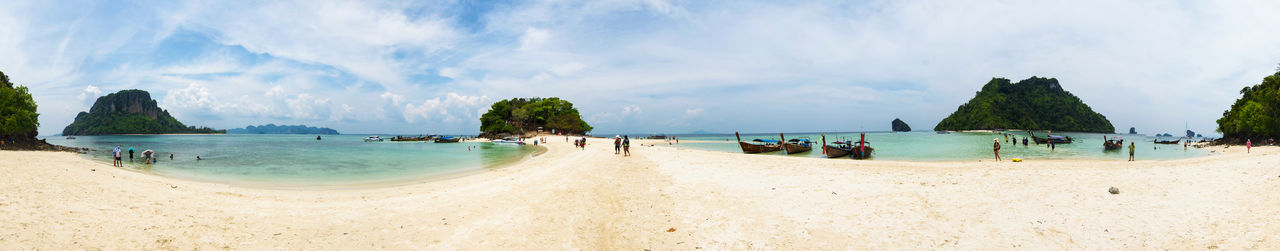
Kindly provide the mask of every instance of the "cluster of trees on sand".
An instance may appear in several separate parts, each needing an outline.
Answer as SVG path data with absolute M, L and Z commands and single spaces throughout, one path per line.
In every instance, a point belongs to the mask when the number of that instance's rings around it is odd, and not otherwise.
M 1242 96 L 1230 108 L 1223 113 L 1223 117 L 1217 120 L 1218 126 L 1217 131 L 1223 134 L 1226 143 L 1241 143 L 1248 139 L 1252 139 L 1256 143 L 1262 139 L 1274 139 L 1280 136 L 1280 71 L 1268 76 L 1259 84 L 1243 88 L 1240 92 Z
M 1039 129 L 1084 132 L 1114 133 L 1115 129 L 1106 117 L 1095 112 L 1077 97 L 1061 88 L 1057 80 L 1053 78 L 1032 77 L 1015 83 L 1003 78 L 993 78 L 968 102 L 962 105 L 951 115 L 939 122 L 933 130 L 1012 129 Z
M 39 125 L 38 120 L 37 106 L 28 90 L 26 86 L 16 86 L 10 82 L 8 76 L 0 71 L 0 139 L 6 140 L 34 138 L 37 134 L 37 129 Z
M 578 110 L 574 108 L 571 102 L 554 97 L 548 98 L 536 98 L 516 98 L 498 101 L 491 105 L 490 110 L 480 117 L 482 137 L 495 137 L 505 135 L 516 135 L 541 129 L 548 132 L 553 131 L 569 134 L 583 134 L 593 129 L 588 123 L 582 120 Z

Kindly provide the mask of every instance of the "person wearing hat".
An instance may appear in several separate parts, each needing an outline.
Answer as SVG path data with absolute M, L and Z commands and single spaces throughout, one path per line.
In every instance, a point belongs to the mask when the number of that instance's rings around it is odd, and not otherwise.
M 994 144 L 993 149 L 994 147 L 994 153 L 997 160 L 997 161 L 1001 161 L 1001 159 L 999 153 L 1001 146 L 998 139 L 993 138 L 993 142 Z
M 615 150 L 615 154 L 620 154 L 621 152 L 621 138 L 617 135 L 616 134 L 614 140 Z

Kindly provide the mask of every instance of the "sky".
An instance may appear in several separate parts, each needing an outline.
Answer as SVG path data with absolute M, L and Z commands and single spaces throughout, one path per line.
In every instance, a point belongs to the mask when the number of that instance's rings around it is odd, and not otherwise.
M 1211 136 L 1222 113 L 1239 97 L 1239 89 L 1256 84 L 1280 66 L 1280 1 L 669 1 L 665 0 L 381 1 L 0 1 L 0 69 L 18 84 L 28 86 L 38 104 L 41 135 L 57 134 L 100 96 L 126 89 L 148 90 L 161 107 L 186 124 L 224 129 L 271 123 L 330 127 L 344 133 L 477 134 L 480 115 L 495 101 L 516 97 L 560 97 L 571 101 L 598 133 L 888 131 L 893 118 L 901 118 L 917 130 L 928 130 L 970 98 L 993 76 L 1018 81 L 1034 76 L 1058 78 L 1062 86 L 1109 119 L 1119 132 L 1135 126 L 1140 133 L 1180 133 L 1186 128 Z

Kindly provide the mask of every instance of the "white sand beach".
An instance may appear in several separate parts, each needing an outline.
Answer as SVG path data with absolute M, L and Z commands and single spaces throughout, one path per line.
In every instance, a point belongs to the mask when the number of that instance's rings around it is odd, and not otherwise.
M 1280 249 L 1280 147 L 1260 147 L 1245 155 L 1243 147 L 1218 148 L 1213 156 L 1182 160 L 1125 162 L 1121 161 L 931 162 L 866 161 L 746 155 L 664 147 L 632 147 L 633 157 L 616 156 L 605 139 L 592 139 L 586 150 L 578 150 L 554 136 L 548 136 L 548 152 L 505 168 L 454 178 L 393 187 L 321 190 L 277 190 L 180 180 L 119 169 L 69 153 L 0 151 L 0 247 L 7 249 L 398 249 L 621 249 L 683 250 L 706 249 L 1183 249 Z M 1121 193 L 1107 193 L 1114 185 Z

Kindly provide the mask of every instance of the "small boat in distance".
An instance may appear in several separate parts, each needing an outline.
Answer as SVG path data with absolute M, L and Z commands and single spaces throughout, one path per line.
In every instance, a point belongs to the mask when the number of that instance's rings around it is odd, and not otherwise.
M 935 131 L 936 134 L 951 134 L 951 132 L 949 131 L 945 131 L 945 130 L 943 131 Z
M 459 137 L 440 137 L 436 139 L 435 138 L 434 143 L 457 143 L 459 142 L 461 138 Z
M 829 158 L 834 158 L 846 156 L 852 152 L 852 148 L 851 144 L 847 141 L 836 141 L 829 144 L 826 143 L 825 134 L 822 134 L 822 142 L 823 154 Z
M 1103 147 L 1104 145 L 1104 150 L 1118 150 L 1122 148 L 1123 146 L 1123 142 L 1124 140 L 1119 136 L 1108 138 L 1104 135 L 1104 140 Z
M 780 142 L 775 140 L 759 139 L 755 139 L 751 142 L 744 142 L 742 141 L 738 132 L 734 133 L 743 152 L 747 154 L 770 152 L 778 151 L 782 149 Z
M 66 138 L 66 139 L 71 140 L 73 140 L 77 138 L 74 136 L 69 136 L 67 137 Z
M 783 141 L 782 146 L 787 154 L 792 154 L 806 152 L 811 151 L 812 147 L 811 141 L 803 138 L 797 139 L 786 140 L 782 133 L 780 133 L 780 137 Z
M 1156 144 L 1178 144 L 1181 140 L 1181 138 L 1177 138 L 1179 139 L 1171 140 L 1165 140 L 1153 139 L 1153 143 Z
M 518 138 L 512 137 L 509 137 L 497 140 L 493 140 L 492 143 L 499 144 L 504 144 L 521 145 L 525 145 L 525 142 L 524 142 Z
M 859 141 L 852 145 L 852 150 L 851 157 L 855 159 L 865 159 L 870 158 L 874 149 L 868 145 L 871 144 L 865 140 L 865 133 L 861 133 L 861 137 Z
M 1035 136 L 1033 131 L 1027 131 L 1035 142 L 1040 143 L 1048 143 L 1052 140 L 1056 144 L 1068 144 L 1073 142 L 1073 139 L 1067 135 L 1066 137 L 1062 136 L 1047 135 L 1047 137 L 1043 138 Z
M 366 142 L 380 142 L 384 140 L 385 139 L 380 138 L 380 136 L 376 136 L 370 136 L 363 139 Z

